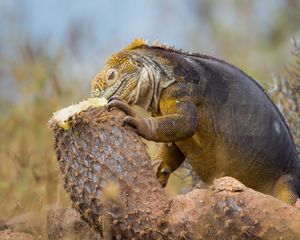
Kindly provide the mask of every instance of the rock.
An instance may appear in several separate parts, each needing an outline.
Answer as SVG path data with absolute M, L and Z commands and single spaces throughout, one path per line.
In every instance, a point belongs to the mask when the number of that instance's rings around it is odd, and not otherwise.
M 37 239 L 35 237 L 31 235 L 26 233 L 14 232 L 12 230 L 8 229 L 6 230 L 4 230 L 0 231 L 0 240 L 33 240 Z
M 102 239 L 99 233 L 95 232 L 92 228 L 90 228 L 88 224 L 80 218 L 80 214 L 73 209 L 67 209 L 69 208 L 64 209 L 60 208 L 61 209 L 52 209 L 48 211 L 47 216 L 47 232 L 49 240 L 69 239 L 80 240 L 85 239 L 96 240 L 100 240 Z

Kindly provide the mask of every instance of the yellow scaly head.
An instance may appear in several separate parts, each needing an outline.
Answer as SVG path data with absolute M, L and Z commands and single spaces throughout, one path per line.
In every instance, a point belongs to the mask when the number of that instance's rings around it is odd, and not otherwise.
M 124 100 L 129 101 L 131 96 L 131 94 L 136 87 L 139 79 L 142 66 L 138 61 L 134 60 L 134 56 L 130 50 L 124 50 L 120 52 L 113 55 L 109 58 L 101 72 L 95 76 L 95 77 L 92 81 L 92 97 L 104 97 L 108 99 L 114 96 Z

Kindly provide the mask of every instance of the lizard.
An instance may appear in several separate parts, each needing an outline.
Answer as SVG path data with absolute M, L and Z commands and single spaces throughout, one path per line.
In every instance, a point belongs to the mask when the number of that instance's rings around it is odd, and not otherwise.
M 140 136 L 148 140 L 160 143 L 157 158 L 161 160 L 156 175 L 162 187 L 166 186 L 170 174 L 178 168 L 186 158 L 189 161 L 193 169 L 205 183 L 210 184 L 214 179 L 224 176 L 230 176 L 239 180 L 247 186 L 263 193 L 269 194 L 291 205 L 295 204 L 300 194 L 300 160 L 290 130 L 281 113 L 258 82 L 237 67 L 218 58 L 198 53 L 187 52 L 159 44 L 148 44 L 141 39 L 135 39 L 129 46 L 114 54 L 108 59 L 103 68 L 93 79 L 91 85 L 92 97 L 106 97 L 109 102 L 109 109 L 116 107 L 125 112 L 124 123 L 133 127 Z M 151 117 L 141 117 L 131 106 L 138 105 L 151 113 Z

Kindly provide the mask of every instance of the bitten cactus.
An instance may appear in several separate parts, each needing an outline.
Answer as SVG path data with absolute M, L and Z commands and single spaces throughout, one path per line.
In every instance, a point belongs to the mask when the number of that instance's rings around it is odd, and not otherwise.
M 54 144 L 64 182 L 65 187 L 70 196 L 73 206 L 89 224 L 105 235 L 110 235 L 110 225 L 114 225 L 113 236 L 121 235 L 129 239 L 140 234 L 153 237 L 154 233 L 159 232 L 158 225 L 163 225 L 164 221 L 162 217 L 164 211 L 168 206 L 168 201 L 155 178 L 146 150 L 146 146 L 130 127 L 121 125 L 124 113 L 119 110 L 108 112 L 106 106 L 101 106 L 93 101 L 89 100 L 86 104 L 93 103 L 89 109 L 85 103 L 80 105 L 86 106 L 78 112 L 69 107 L 68 111 L 73 115 L 65 118 L 64 113 L 56 113 L 49 123 L 55 138 Z M 142 232 L 140 226 L 146 224 L 150 227 Z M 157 201 L 161 203 L 157 207 Z

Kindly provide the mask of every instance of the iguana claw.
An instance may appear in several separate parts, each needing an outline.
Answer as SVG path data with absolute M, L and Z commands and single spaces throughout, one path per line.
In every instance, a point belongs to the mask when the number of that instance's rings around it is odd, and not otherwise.
M 115 98 L 110 99 L 109 103 L 108 104 L 108 108 L 109 112 L 113 107 L 114 109 L 114 107 L 119 109 L 123 111 L 127 116 L 136 117 L 137 115 L 137 114 L 126 102 L 114 97 Z
M 113 100 L 112 98 L 108 104 L 108 108 L 109 110 L 114 107 L 119 109 L 123 111 L 127 116 L 124 118 L 123 123 L 125 125 L 129 125 L 139 131 L 141 129 L 140 125 L 141 126 L 144 119 L 137 114 L 136 111 L 131 108 L 126 102 L 121 100 L 114 97 Z

